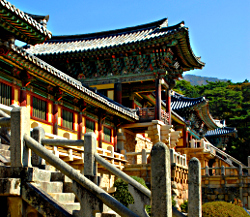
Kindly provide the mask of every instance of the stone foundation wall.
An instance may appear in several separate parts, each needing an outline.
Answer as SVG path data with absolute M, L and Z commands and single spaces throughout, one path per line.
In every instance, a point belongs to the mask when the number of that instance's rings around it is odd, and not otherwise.
M 203 181 L 202 188 L 202 203 L 214 201 L 219 201 L 234 202 L 236 199 L 241 201 L 243 207 L 250 209 L 250 198 L 249 177 L 247 176 L 223 176 L 210 176 L 204 177 L 206 176 L 202 177 Z
M 126 136 L 126 141 L 124 147 L 124 148 L 126 151 L 127 152 L 140 152 L 143 150 L 141 149 L 146 149 L 146 151 L 151 151 L 153 145 L 151 141 L 148 139 L 139 134 L 133 134 L 126 132 L 124 132 L 125 138 Z M 141 164 L 142 162 L 142 156 L 140 155 L 136 156 L 127 156 L 128 164 Z
M 113 187 L 115 180 L 115 175 L 111 174 L 109 171 L 102 169 L 99 168 L 98 170 L 98 174 L 97 174 L 100 178 L 99 177 L 100 181 L 100 187 L 105 187 L 109 188 Z

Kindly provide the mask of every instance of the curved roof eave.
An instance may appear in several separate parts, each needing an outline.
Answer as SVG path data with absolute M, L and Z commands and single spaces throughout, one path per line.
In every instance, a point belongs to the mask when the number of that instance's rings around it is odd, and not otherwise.
M 20 10 L 13 5 L 9 2 L 5 0 L 0 0 L 0 16 L 2 20 L 0 23 L 0 26 L 8 31 L 12 32 L 16 37 L 18 39 L 27 43 L 33 44 L 40 43 L 41 43 L 48 39 L 52 37 L 52 33 L 43 25 L 37 22 L 37 21 L 34 17 L 35 15 L 28 14 Z M 44 16 L 45 21 L 47 19 L 48 21 L 48 16 Z M 37 17 L 41 17 L 43 16 L 39 16 Z

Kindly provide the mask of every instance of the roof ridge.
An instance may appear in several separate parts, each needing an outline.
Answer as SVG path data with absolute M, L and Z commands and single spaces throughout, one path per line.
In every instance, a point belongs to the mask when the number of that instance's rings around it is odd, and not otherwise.
M 153 28 L 159 28 L 167 22 L 168 22 L 168 18 L 163 18 L 163 19 L 156 21 L 144 24 L 128 27 L 113 30 L 109 30 L 91 33 L 80 34 L 72 35 L 68 35 L 54 36 L 53 35 L 51 39 L 45 42 L 46 43 L 51 43 L 63 41 L 72 41 L 79 40 L 84 38 L 88 38 L 100 36 L 102 37 L 106 35 L 122 34 L 122 33 L 126 32 L 131 31 L 131 32 L 140 30 L 144 29 Z M 161 28 L 169 28 L 164 26 L 164 27 Z

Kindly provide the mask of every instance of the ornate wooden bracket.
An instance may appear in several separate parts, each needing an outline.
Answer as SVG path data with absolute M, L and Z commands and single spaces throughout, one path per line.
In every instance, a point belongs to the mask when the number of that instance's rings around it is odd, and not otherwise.
M 58 86 L 54 88 L 53 92 L 54 98 L 55 96 L 55 101 L 60 101 L 62 98 L 64 94 L 64 93 Z
M 26 71 L 23 70 L 19 72 L 17 70 L 18 75 L 22 82 L 22 87 L 27 87 L 31 82 L 35 80 L 35 78 Z

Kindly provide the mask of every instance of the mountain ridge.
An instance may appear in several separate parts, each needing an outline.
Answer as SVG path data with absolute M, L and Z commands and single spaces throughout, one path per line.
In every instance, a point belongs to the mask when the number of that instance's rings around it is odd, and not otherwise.
M 207 81 L 212 82 L 220 81 L 225 82 L 229 80 L 227 79 L 219 79 L 215 77 L 214 77 L 198 76 L 189 74 L 185 74 L 187 75 L 184 75 L 183 79 L 190 82 L 193 85 L 206 85 L 207 83 Z

